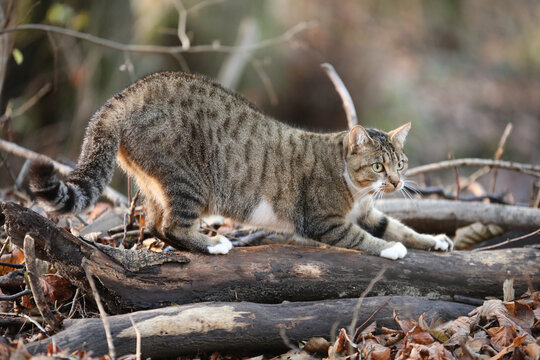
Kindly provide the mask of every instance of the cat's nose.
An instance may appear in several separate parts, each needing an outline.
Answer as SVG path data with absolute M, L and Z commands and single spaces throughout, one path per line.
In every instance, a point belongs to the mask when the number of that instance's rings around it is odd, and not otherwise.
M 395 187 L 393 188 L 397 188 L 400 182 L 399 178 L 398 180 L 395 180 L 389 179 L 389 182 Z

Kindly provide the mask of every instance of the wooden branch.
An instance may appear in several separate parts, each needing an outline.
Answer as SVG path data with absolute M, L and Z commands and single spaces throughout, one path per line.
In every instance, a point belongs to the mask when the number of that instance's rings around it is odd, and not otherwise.
M 540 177 L 540 166 L 538 165 L 526 164 L 508 161 L 472 158 L 464 158 L 462 159 L 448 160 L 416 167 L 408 169 L 406 174 L 410 177 L 425 173 L 457 167 L 479 167 L 488 166 L 494 168 L 500 168 L 519 172 L 536 177 Z
M 26 270 L 32 294 L 37 308 L 47 324 L 56 332 L 60 330 L 61 326 L 51 310 L 50 309 L 50 305 L 46 302 L 44 292 L 39 280 L 38 269 L 37 271 L 35 252 L 35 240 L 29 235 L 25 235 L 23 246 L 25 256 Z
M 292 344 L 318 336 L 330 339 L 335 336 L 331 331 L 345 327 L 350 323 L 357 299 L 346 299 L 315 302 L 288 302 L 280 304 L 259 304 L 247 302 L 229 302 L 203 303 L 169 307 L 109 317 L 112 335 L 115 341 L 117 357 L 135 353 L 137 344 L 137 330 L 141 333 L 141 351 L 143 358 L 175 358 L 182 355 L 218 352 L 224 353 L 233 352 L 238 355 L 259 354 L 266 352 L 286 351 L 287 347 L 280 336 L 281 331 Z M 447 321 L 468 313 L 475 308 L 470 305 L 440 301 L 434 301 L 405 296 L 390 297 L 376 297 L 364 299 L 358 321 L 362 323 L 377 310 L 371 321 L 376 321 L 379 326 L 398 328 L 392 315 L 394 311 L 407 318 L 416 319 L 425 312 L 427 322 L 439 319 Z M 108 353 L 105 334 L 100 319 L 70 320 L 71 325 L 65 330 L 45 340 L 25 345 L 27 349 L 32 354 L 46 353 L 47 345 L 53 342 L 62 350 L 74 351 L 78 349 L 85 349 L 93 357 L 100 357 Z M 130 318 L 137 324 L 137 329 L 133 327 Z
M 540 209 L 496 204 L 487 204 L 476 202 L 423 199 L 419 200 L 399 199 L 376 200 L 375 207 L 383 212 L 402 221 L 406 224 L 421 232 L 432 233 L 452 233 L 458 228 L 476 222 L 480 222 L 484 224 L 495 224 L 507 229 L 515 229 L 531 231 L 540 227 Z
M 190 46 L 187 50 L 182 46 L 137 45 L 125 44 L 119 42 L 98 37 L 93 35 L 51 25 L 39 24 L 26 24 L 7 28 L 0 31 L 0 34 L 24 30 L 35 30 L 49 32 L 80 39 L 101 46 L 126 52 L 137 53 L 148 53 L 173 55 L 181 53 L 219 52 L 226 53 L 238 51 L 243 51 L 250 52 L 283 43 L 289 41 L 299 33 L 313 26 L 312 22 L 301 22 L 291 28 L 281 35 L 276 37 L 265 40 L 258 43 L 241 47 L 211 44 L 207 45 Z
M 55 161 L 43 155 L 30 150 L 8 141 L 0 139 L 0 149 L 13 154 L 17 156 L 22 157 L 29 160 L 35 160 L 39 158 L 44 158 L 51 162 L 56 170 L 61 174 L 65 176 L 69 174 L 73 169 L 68 166 Z M 127 207 L 128 203 L 127 199 L 125 196 L 108 186 L 104 189 L 103 195 L 110 200 L 115 204 L 125 206 Z
M 75 237 L 65 229 L 57 228 L 53 223 L 30 210 L 13 203 L 3 203 L 3 210 L 6 232 L 17 245 L 27 232 L 36 239 L 36 255 L 51 262 L 63 277 L 87 294 L 91 293 L 82 265 L 85 261 L 95 278 L 103 303 L 110 313 L 115 313 L 160 307 L 172 304 L 183 304 L 204 301 L 248 301 L 270 303 L 360 296 L 371 280 L 384 267 L 388 267 L 383 278 L 374 285 L 371 295 L 405 295 L 426 296 L 430 298 L 450 299 L 454 294 L 478 298 L 502 295 L 502 282 L 509 277 L 515 278 L 516 292 L 526 292 L 528 281 L 534 287 L 540 287 L 540 249 L 507 249 L 473 253 L 467 252 L 442 253 L 419 251 L 411 251 L 403 260 L 393 261 L 378 257 L 365 255 L 358 251 L 335 248 L 303 248 L 291 246 L 263 246 L 235 248 L 225 256 L 214 256 L 184 252 L 156 253 L 149 251 L 121 250 L 98 244 Z
M 358 124 L 358 120 L 356 112 L 353 101 L 351 96 L 339 75 L 337 73 L 332 65 L 328 63 L 322 63 L 321 66 L 328 76 L 336 89 L 342 100 L 343 107 L 347 118 L 348 128 L 351 129 Z

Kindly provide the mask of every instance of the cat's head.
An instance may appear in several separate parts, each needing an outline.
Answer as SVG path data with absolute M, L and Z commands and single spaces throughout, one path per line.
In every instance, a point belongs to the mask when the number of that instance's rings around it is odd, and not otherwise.
M 344 145 L 346 149 L 346 162 L 345 177 L 355 199 L 362 197 L 368 194 L 381 193 L 392 193 L 402 189 L 404 185 L 404 179 L 403 174 L 407 167 L 408 160 L 403 151 L 404 142 L 412 124 L 408 123 L 387 133 L 381 130 L 366 128 L 359 125 L 353 127 L 345 138 Z

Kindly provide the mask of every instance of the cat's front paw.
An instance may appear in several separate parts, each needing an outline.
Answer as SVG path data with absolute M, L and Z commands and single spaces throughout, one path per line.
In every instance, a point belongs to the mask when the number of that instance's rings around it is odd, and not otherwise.
M 453 241 L 447 236 L 445 234 L 441 234 L 433 236 L 435 243 L 432 248 L 433 250 L 448 251 L 452 251 L 454 247 Z
M 387 259 L 395 260 L 400 259 L 405 257 L 407 253 L 407 250 L 405 246 L 401 243 L 394 243 L 391 246 L 381 251 L 380 256 L 384 258 L 389 258 Z
M 217 235 L 217 236 L 213 238 L 217 240 L 217 244 L 212 246 L 208 246 L 206 251 L 210 254 L 226 254 L 231 250 L 233 246 L 231 242 L 230 242 L 228 238 L 222 235 Z

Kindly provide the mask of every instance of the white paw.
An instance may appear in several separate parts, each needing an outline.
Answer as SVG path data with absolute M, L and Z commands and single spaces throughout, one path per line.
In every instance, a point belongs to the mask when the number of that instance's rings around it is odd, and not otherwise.
M 208 247 L 207 250 L 209 254 L 226 254 L 231 250 L 233 246 L 229 239 L 222 235 L 218 235 L 217 238 L 219 241 L 219 243 L 215 245 L 211 246 Z
M 387 258 L 393 260 L 399 259 L 405 257 L 407 253 L 407 249 L 404 245 L 400 243 L 397 243 L 392 246 L 388 248 L 381 251 L 380 256 L 384 258 Z
M 445 235 L 444 234 L 441 234 L 434 236 L 435 241 L 435 245 L 433 247 L 434 250 L 449 251 L 453 250 L 453 244 L 452 240 Z

